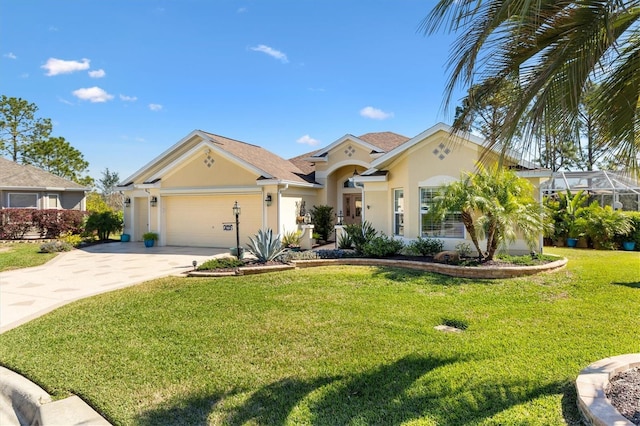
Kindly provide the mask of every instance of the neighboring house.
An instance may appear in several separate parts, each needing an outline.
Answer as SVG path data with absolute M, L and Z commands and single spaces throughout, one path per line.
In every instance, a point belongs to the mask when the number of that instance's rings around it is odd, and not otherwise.
M 261 228 L 270 228 L 280 233 L 296 230 L 304 213 L 316 205 L 331 205 L 336 215 L 344 216 L 344 224 L 370 221 L 376 229 L 391 236 L 409 239 L 427 235 L 443 239 L 446 248 L 452 249 L 460 242 L 467 241 L 464 227 L 455 213 L 442 223 L 430 223 L 425 215 L 434 194 L 441 185 L 459 179 L 462 171 L 473 171 L 483 152 L 482 140 L 474 136 L 453 141 L 448 125 L 438 124 L 412 138 L 389 132 L 369 133 L 358 137 L 347 134 L 324 148 L 289 160 L 284 159 L 260 147 L 198 130 L 192 132 L 125 180 L 120 187 L 125 196 L 125 232 L 140 242 L 143 232 L 154 231 L 160 234 L 159 245 L 235 247 L 235 219 L 232 209 L 236 200 L 241 208 L 240 223 L 240 240 L 243 245 Z M 532 165 L 514 161 L 508 164 L 521 170 L 533 169 Z M 539 184 L 539 172 L 527 172 L 534 184 Z M 522 240 L 513 247 L 521 251 L 529 251 Z
M 66 209 L 85 210 L 85 196 L 88 189 L 77 183 L 63 178 L 32 166 L 19 164 L 4 158 L 0 157 L 0 208 Z

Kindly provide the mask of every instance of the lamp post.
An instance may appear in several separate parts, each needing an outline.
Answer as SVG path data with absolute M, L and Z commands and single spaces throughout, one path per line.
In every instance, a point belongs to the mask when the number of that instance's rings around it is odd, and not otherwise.
M 241 212 L 241 208 L 238 205 L 237 201 L 235 201 L 233 208 L 233 214 L 235 215 L 236 231 L 236 250 L 237 258 L 240 259 L 241 257 L 240 247 L 239 232 L 239 216 Z

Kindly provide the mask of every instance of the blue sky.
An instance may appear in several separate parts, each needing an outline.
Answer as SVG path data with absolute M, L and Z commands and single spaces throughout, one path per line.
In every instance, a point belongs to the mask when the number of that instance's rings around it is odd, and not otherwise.
M 4 0 L 0 5 L 0 94 L 22 98 L 39 106 L 38 117 L 51 118 L 54 124 L 53 136 L 61 136 L 82 152 L 90 164 L 90 175 L 97 178 L 106 167 L 125 178 L 193 130 L 199 129 L 262 146 L 287 159 L 329 144 L 347 133 L 356 135 L 387 130 L 412 137 L 440 121 L 450 123 L 452 114 L 441 109 L 447 75 L 446 64 L 453 35 L 426 36 L 419 31 L 420 22 L 429 12 L 436 0 L 340 0 L 210 0 L 111 0 Z

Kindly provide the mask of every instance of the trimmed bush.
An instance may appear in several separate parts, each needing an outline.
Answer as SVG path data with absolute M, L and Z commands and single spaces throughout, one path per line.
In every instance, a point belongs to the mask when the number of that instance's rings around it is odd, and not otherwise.
M 384 234 L 382 234 L 373 238 L 364 244 L 362 254 L 367 257 L 382 258 L 397 255 L 404 247 L 404 241 L 397 239 L 395 239 Z
M 64 252 L 69 251 L 73 249 L 72 245 L 66 242 L 60 241 L 52 241 L 42 244 L 40 247 L 40 251 L 43 253 L 47 253 Z
M 438 239 L 427 237 L 423 237 L 419 236 L 416 240 L 411 241 L 407 246 L 407 250 L 412 254 L 419 254 L 425 256 L 433 255 L 443 250 L 443 242 Z
M 87 233 L 88 232 L 97 234 L 99 240 L 107 240 L 111 234 L 121 230 L 123 224 L 122 213 L 118 214 L 117 212 L 107 211 L 99 213 L 95 212 L 90 214 L 87 219 L 85 225 Z
M 208 260 L 204 262 L 196 268 L 199 271 L 213 270 L 220 269 L 233 269 L 244 265 L 243 261 L 236 258 L 228 257 L 222 258 L 216 258 Z

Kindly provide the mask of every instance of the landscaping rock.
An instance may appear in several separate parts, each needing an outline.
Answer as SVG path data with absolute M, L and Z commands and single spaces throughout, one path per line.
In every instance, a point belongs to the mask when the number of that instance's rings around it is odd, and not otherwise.
M 456 251 L 444 251 L 437 253 L 434 257 L 434 261 L 441 263 L 454 263 L 459 261 L 460 259 L 459 253 Z

